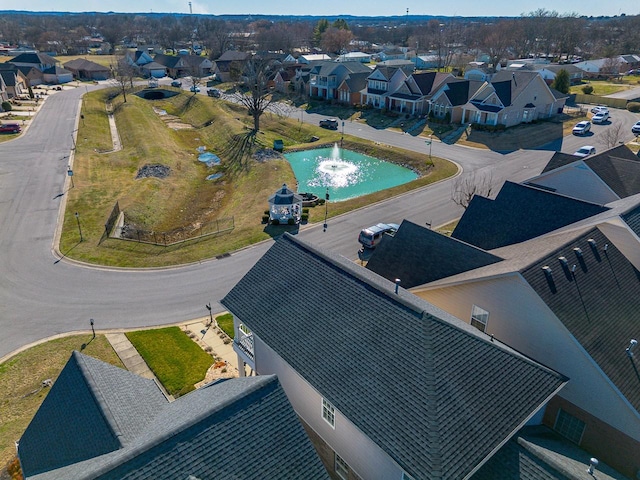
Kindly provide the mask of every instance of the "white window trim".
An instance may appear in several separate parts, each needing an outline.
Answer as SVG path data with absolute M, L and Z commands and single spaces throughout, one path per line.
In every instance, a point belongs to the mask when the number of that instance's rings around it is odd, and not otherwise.
M 323 396 L 321 407 L 321 413 L 322 417 L 331 427 L 335 429 L 335 407 L 327 400 Z
M 574 442 L 578 445 L 580 445 L 586 429 L 586 423 L 575 416 L 559 407 L 554 424 L 554 429 L 557 433 L 571 442 Z M 579 422 L 582 426 L 579 439 L 572 438 L 566 434 L 569 433 L 557 427 L 559 422 L 560 422 L 560 418 L 563 413 L 567 416 L 569 421 L 575 422 Z M 576 428 L 572 424 L 571 428 Z
M 489 316 L 489 312 L 482 308 L 474 304 L 472 307 L 471 317 L 470 320 L 470 324 L 482 332 L 486 332 Z M 482 328 L 478 327 L 482 325 Z
M 350 468 L 348 464 L 344 459 L 334 452 L 334 470 L 338 477 L 343 480 L 348 480 Z

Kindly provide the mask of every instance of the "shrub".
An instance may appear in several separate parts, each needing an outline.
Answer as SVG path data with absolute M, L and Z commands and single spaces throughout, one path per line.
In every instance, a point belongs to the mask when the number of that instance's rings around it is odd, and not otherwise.
M 306 213 L 308 214 L 310 210 L 308 209 L 310 208 L 306 207 L 302 209 L 302 212 L 303 214 Z
M 264 224 L 268 223 L 269 219 L 269 215 L 263 215 L 262 218 L 262 223 Z
M 274 225 L 280 225 L 279 219 L 272 219 L 271 224 Z
M 264 210 L 264 212 L 262 212 L 266 215 L 269 215 L 270 211 L 268 210 Z
M 586 86 L 582 87 L 582 91 L 583 93 L 588 95 L 593 93 L 594 89 L 591 85 L 584 85 Z
M 290 225 L 295 225 L 295 220 L 294 218 L 290 218 L 287 220 L 287 224 Z
M 303 213 L 301 216 L 301 221 L 303 222 L 307 222 L 309 217 L 309 214 L 307 213 Z
M 8 112 L 12 110 L 12 106 L 10 102 L 7 101 L 3 101 L 1 105 L 3 111 L 4 111 Z
M 326 200 L 323 198 L 319 198 L 318 201 L 318 205 L 324 205 L 324 204 Z
M 629 102 L 626 107 L 628 111 L 635 113 L 639 113 L 640 111 L 640 102 Z

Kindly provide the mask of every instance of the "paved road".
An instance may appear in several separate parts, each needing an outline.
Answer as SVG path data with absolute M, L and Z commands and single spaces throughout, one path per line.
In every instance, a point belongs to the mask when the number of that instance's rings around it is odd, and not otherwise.
M 205 304 L 211 301 L 214 312 L 223 310 L 218 302 L 270 246 L 270 241 L 242 250 L 225 259 L 206 261 L 189 266 L 156 270 L 128 271 L 80 266 L 54 255 L 54 234 L 64 193 L 67 166 L 83 87 L 50 95 L 29 128 L 19 139 L 0 144 L 0 305 L 0 358 L 27 344 L 56 334 L 89 329 L 89 319 L 94 318 L 96 329 L 103 329 L 166 324 L 206 315 Z M 460 211 L 450 200 L 451 181 L 446 181 L 329 221 L 327 232 L 317 225 L 303 228 L 299 234 L 302 238 L 355 259 L 358 247 L 356 236 L 361 228 L 382 220 L 398 222 L 404 218 L 420 223 L 442 224 L 459 215 Z M 454 160 L 464 167 L 465 172 L 491 171 L 495 180 L 511 179 L 521 181 L 538 173 L 552 154 L 552 150 L 524 151 L 506 154 L 433 143 L 432 154 Z M 424 140 L 393 132 L 376 130 L 357 123 L 346 123 L 344 133 L 425 152 Z M 561 146 L 571 152 L 584 143 L 580 139 L 567 138 Z M 305 121 L 317 122 L 318 118 L 305 114 Z

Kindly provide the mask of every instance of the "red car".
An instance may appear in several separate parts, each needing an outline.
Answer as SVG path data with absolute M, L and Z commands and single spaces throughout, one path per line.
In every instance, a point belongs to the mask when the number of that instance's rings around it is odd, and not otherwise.
M 19 124 L 15 123 L 9 123 L 5 124 L 0 124 L 0 133 L 19 133 L 21 132 L 21 128 Z

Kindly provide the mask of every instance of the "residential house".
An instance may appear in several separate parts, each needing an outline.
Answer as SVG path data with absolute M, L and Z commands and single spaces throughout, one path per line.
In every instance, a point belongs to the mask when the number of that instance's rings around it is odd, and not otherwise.
M 386 106 L 389 110 L 412 115 L 413 116 L 427 114 L 432 96 L 444 82 L 454 79 L 455 77 L 449 73 L 429 72 L 415 73 L 406 78 L 404 82 L 394 91 L 386 97 Z
M 526 184 L 560 194 L 593 203 L 602 205 L 640 193 L 640 158 L 625 145 L 621 145 L 595 155 L 582 158 L 556 151 L 539 176 L 528 179 Z
M 170 402 L 154 382 L 74 351 L 18 443 L 18 456 L 25 479 L 43 480 L 54 479 L 173 479 L 202 478 L 224 480 L 231 478 L 275 478 L 298 479 L 303 471 L 305 478 L 328 480 L 328 476 L 275 376 L 265 376 L 223 380 L 210 384 Z M 247 461 L 238 461 L 237 451 L 248 453 Z
M 557 74 L 560 70 L 564 70 L 569 74 L 569 78 L 571 85 L 580 84 L 584 77 L 584 71 L 572 64 L 554 65 L 556 64 L 545 64 L 543 65 L 534 65 L 533 68 L 542 76 L 546 83 L 550 85 L 555 79 Z
M 21 96 L 26 88 L 26 79 L 23 75 L 20 69 L 11 63 L 0 63 L 0 74 L 4 87 L 4 92 L 8 100 L 9 99 Z
M 325 54 L 300 54 L 297 59 L 297 63 L 309 64 L 319 62 L 323 62 L 332 61 L 332 59 L 329 55 Z
M 54 58 L 48 55 L 41 53 L 22 53 L 6 62 L 16 65 L 22 72 L 27 81 L 29 87 L 45 83 L 57 83 L 58 71 L 63 79 L 67 79 L 67 73 L 59 71 L 55 69 L 59 62 Z M 45 78 L 45 71 L 47 71 L 47 78 Z
M 74 78 L 85 80 L 93 80 L 97 81 L 101 80 L 105 80 L 109 78 L 111 73 L 109 68 L 94 62 L 81 58 L 77 58 L 64 64 L 65 69 L 72 72 Z
M 372 55 L 367 53 L 361 52 L 349 52 L 339 56 L 336 60 L 338 62 L 346 62 L 357 61 L 363 63 L 370 63 Z
M 367 79 L 371 72 L 359 72 L 350 74 L 342 82 L 338 87 L 338 101 L 343 104 L 352 106 L 362 104 L 363 102 L 363 96 L 366 91 Z
M 567 379 L 498 342 L 470 326 L 347 259 L 316 248 L 286 233 L 278 240 L 221 301 L 234 316 L 234 349 L 238 355 L 241 375 L 246 364 L 259 375 L 276 374 L 328 470 L 340 478 L 383 479 L 387 480 L 443 478 L 469 479 L 514 434 L 537 415 L 564 385 Z
M 394 237 L 385 240 L 376 251 L 368 266 L 378 273 L 402 279 L 405 274 L 412 283 L 411 292 L 456 316 L 464 319 L 491 338 L 505 343 L 533 359 L 540 361 L 570 378 L 568 384 L 548 405 L 541 422 L 587 452 L 610 465 L 628 477 L 635 477 L 640 471 L 640 383 L 635 342 L 640 326 L 636 313 L 640 307 L 640 279 L 637 274 L 640 263 L 640 245 L 636 230 L 640 233 L 640 196 L 613 202 L 603 213 L 557 231 L 517 244 L 481 253 L 469 245 L 413 224 L 404 235 L 404 222 Z M 406 259 L 397 255 L 400 250 L 413 253 Z M 372 263 L 378 255 L 389 257 Z M 434 273 L 427 271 L 435 266 L 438 271 Z
M 16 67 L 20 73 L 20 77 L 24 79 L 25 88 L 28 88 L 30 86 L 35 86 L 44 83 L 44 73 L 39 69 L 35 67 L 31 66 L 26 66 L 22 65 Z
M 367 79 L 367 88 L 363 99 L 363 103 L 370 105 L 375 108 L 382 109 L 387 107 L 387 97 L 398 89 L 405 81 L 409 76 L 402 68 L 381 66 L 378 65 L 370 74 Z
M 391 59 L 389 60 L 384 60 L 377 63 L 376 67 L 398 68 L 402 69 L 408 76 L 413 73 L 415 69 L 414 63 L 410 60 Z
M 338 99 L 338 88 L 344 80 L 352 74 L 364 72 L 370 73 L 371 69 L 365 65 L 359 62 L 343 62 L 341 63 L 329 61 L 321 61 L 312 63 L 309 73 L 309 80 L 308 87 L 310 96 L 317 97 L 327 100 L 334 100 Z
M 127 51 L 126 58 L 129 64 L 138 67 L 140 67 L 146 64 L 150 63 L 154 61 L 149 51 L 137 49 L 139 50 L 133 51 L 135 52 Z
M 380 61 L 399 60 L 406 60 L 406 49 L 395 47 L 390 47 L 385 49 L 378 54 Z
M 64 68 L 57 65 L 43 70 L 42 72 L 43 82 L 50 84 L 62 84 L 67 83 L 73 81 L 73 73 Z
M 447 78 L 440 84 L 438 89 L 433 93 L 429 102 L 428 112 L 435 117 L 457 123 L 464 123 L 465 109 L 471 99 L 481 90 L 487 88 L 488 83 L 471 80 L 465 80 L 457 78 Z M 497 111 L 498 107 L 494 106 L 485 106 L 485 110 L 489 109 Z
M 494 74 L 496 73 L 496 69 L 489 67 L 489 65 L 484 62 L 470 62 L 464 70 L 464 79 L 468 80 L 484 82 L 489 82 Z
M 442 92 L 434 94 L 431 108 L 437 117 L 444 117 L 447 112 L 451 114 L 452 121 L 463 123 L 476 123 L 486 125 L 502 125 L 508 127 L 544 118 L 549 118 L 561 112 L 568 96 L 549 88 L 542 77 L 537 72 L 527 71 L 510 71 L 503 70 L 493 75 L 490 82 L 479 85 L 451 85 L 453 81 L 443 85 Z M 468 94 L 468 101 L 463 105 L 456 105 L 450 100 L 451 95 L 446 92 L 452 88 L 458 88 L 456 98 L 458 103 L 462 101 L 461 94 Z
M 151 78 L 162 78 L 167 76 L 167 67 L 158 63 L 158 62 L 153 61 L 151 62 L 145 63 L 139 67 L 140 71 L 144 77 Z
M 552 192 L 547 189 L 506 181 L 494 200 L 475 194 L 453 232 L 452 237 L 483 249 L 489 250 L 525 241 L 550 232 L 606 211 L 607 207 L 599 204 L 581 200 Z M 486 218 L 491 218 L 492 222 L 487 222 Z M 510 228 L 503 228 L 506 224 Z
M 0 73 L 0 102 L 4 102 L 9 100 L 9 96 L 7 91 L 7 87 L 1 72 Z M 0 111 L 2 111 L 2 109 L 0 106 Z
M 441 67 L 442 60 L 440 56 L 433 54 L 429 54 L 427 55 L 417 55 L 411 58 L 411 60 L 414 64 L 416 69 L 436 69 Z
M 214 61 L 212 68 L 212 73 L 216 75 L 217 78 L 223 82 L 235 81 L 239 78 L 244 68 L 244 63 L 250 58 L 250 54 L 244 52 L 229 50 L 222 54 L 219 58 Z
M 283 93 L 287 93 L 290 87 L 291 81 L 295 76 L 295 70 L 281 69 L 276 74 L 273 79 L 274 89 L 279 92 Z

